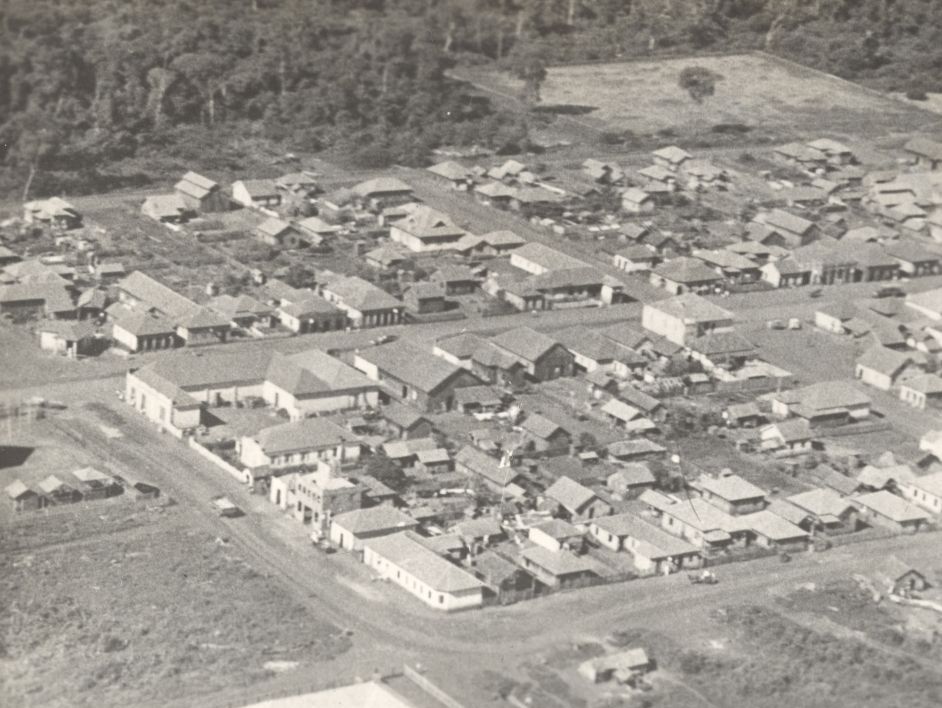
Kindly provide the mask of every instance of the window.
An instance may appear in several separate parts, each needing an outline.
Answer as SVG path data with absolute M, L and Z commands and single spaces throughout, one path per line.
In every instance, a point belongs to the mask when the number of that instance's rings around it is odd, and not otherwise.
M 439 604 L 444 604 L 444 596 L 441 594 L 438 595 L 438 600 Z

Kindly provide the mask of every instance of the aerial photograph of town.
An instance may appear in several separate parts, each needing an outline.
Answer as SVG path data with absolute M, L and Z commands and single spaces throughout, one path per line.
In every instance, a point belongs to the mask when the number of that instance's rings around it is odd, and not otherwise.
M 935 708 L 942 706 L 942 2 L 926 0 L 9 0 L 0 6 L 0 707 L 9 708 Z

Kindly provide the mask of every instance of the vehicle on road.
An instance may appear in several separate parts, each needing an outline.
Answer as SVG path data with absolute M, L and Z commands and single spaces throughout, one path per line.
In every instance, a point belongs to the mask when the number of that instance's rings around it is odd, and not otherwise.
M 373 346 L 389 343 L 397 340 L 397 337 L 394 335 L 382 335 L 371 340 L 370 343 Z
M 212 504 L 218 515 L 225 518 L 234 518 L 245 515 L 241 509 L 225 496 L 219 496 L 212 499 Z
M 717 584 L 718 580 L 713 572 L 708 570 L 704 570 L 699 573 L 688 573 L 688 578 L 691 584 Z
M 897 297 L 905 297 L 905 291 L 900 286 L 890 285 L 886 285 L 880 287 L 874 291 L 874 297 L 878 298 Z
M 782 330 L 786 329 L 787 325 L 785 321 L 776 319 L 768 320 L 767 328 L 771 330 Z

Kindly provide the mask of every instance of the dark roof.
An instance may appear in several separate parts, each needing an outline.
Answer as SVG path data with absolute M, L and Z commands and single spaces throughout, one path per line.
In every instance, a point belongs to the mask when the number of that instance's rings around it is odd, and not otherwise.
M 451 336 L 437 341 L 435 345 L 437 348 L 454 356 L 460 359 L 470 358 L 476 349 L 486 342 L 484 339 L 478 335 L 471 333 L 462 333 L 457 335 Z
M 663 262 L 654 268 L 653 273 L 672 282 L 687 283 L 719 282 L 723 280 L 723 276 L 719 275 L 700 260 L 695 258 L 682 257 Z
M 492 343 L 516 356 L 529 362 L 534 362 L 538 360 L 560 343 L 546 335 L 538 332 L 528 327 L 520 327 L 500 334 L 492 338 Z
M 376 366 L 383 375 L 387 375 L 412 386 L 419 390 L 429 393 L 437 390 L 461 372 L 471 376 L 469 372 L 445 360 L 402 340 L 362 350 L 357 356 Z
M 396 402 L 392 402 L 381 409 L 381 413 L 384 418 L 391 423 L 405 430 L 409 430 L 422 422 L 429 422 L 427 418 L 422 415 L 412 407 Z

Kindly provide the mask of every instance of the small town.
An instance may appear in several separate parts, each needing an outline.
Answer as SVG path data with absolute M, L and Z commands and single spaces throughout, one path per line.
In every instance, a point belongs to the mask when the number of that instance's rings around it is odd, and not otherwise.
M 932 706 L 942 700 L 942 120 L 922 99 L 881 92 L 765 52 L 742 52 L 604 64 L 596 86 L 579 62 L 541 65 L 536 77 L 510 68 L 526 98 L 512 97 L 505 74 L 473 63 L 448 70 L 473 95 L 550 114 L 540 150 L 443 143 L 421 164 L 356 165 L 301 149 L 244 167 L 208 167 L 199 154 L 176 158 L 171 175 L 116 189 L 29 189 L 0 206 L 0 543 L 5 575 L 0 702 L 26 706 L 86 705 L 419 708 L 680 706 Z M 659 126 L 634 145 L 587 138 L 620 122 L 626 99 L 609 93 L 648 65 L 682 76 L 660 91 L 716 120 L 714 142 L 651 108 L 643 119 Z M 799 92 L 787 131 L 768 117 L 768 87 L 756 78 L 733 108 L 716 108 L 739 68 L 747 66 Z M 752 99 L 757 105 L 756 128 L 737 122 Z

